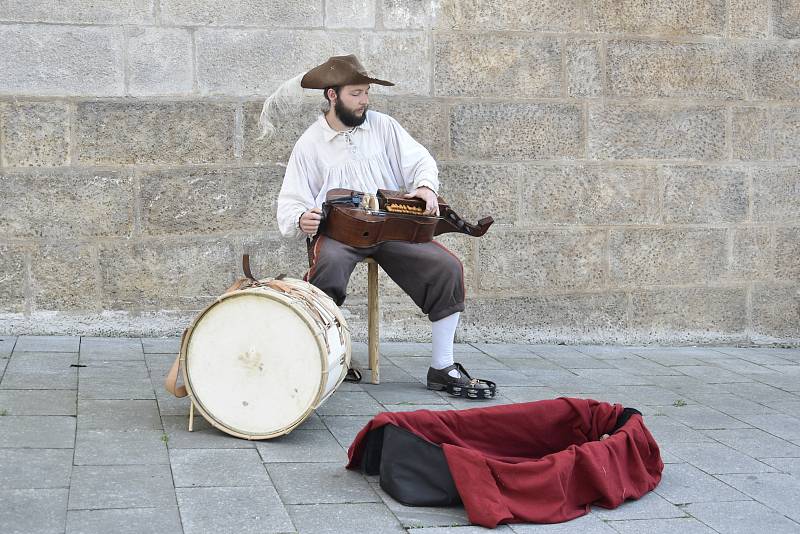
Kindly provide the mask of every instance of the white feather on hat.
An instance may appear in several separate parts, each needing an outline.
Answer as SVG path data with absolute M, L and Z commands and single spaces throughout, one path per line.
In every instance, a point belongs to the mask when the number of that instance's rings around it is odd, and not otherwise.
M 304 94 L 304 90 L 301 84 L 301 80 L 305 74 L 304 72 L 282 83 L 275 92 L 268 97 L 264 102 L 258 124 L 262 132 L 257 139 L 271 138 L 276 130 L 275 123 L 280 117 L 284 117 L 288 114 L 298 109 L 302 103 Z

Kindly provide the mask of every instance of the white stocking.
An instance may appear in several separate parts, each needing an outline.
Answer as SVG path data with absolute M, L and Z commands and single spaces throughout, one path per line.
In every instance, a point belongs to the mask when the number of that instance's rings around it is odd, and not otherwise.
M 432 322 L 432 362 L 431 366 L 435 369 L 442 369 L 454 364 L 453 353 L 453 346 L 454 336 L 459 320 L 460 312 L 456 312 L 442 319 Z M 456 378 L 460 377 L 460 373 L 456 370 L 451 370 L 448 374 Z

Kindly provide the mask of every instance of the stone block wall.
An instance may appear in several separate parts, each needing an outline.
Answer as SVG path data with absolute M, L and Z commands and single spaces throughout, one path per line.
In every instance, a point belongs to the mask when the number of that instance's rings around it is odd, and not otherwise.
M 251 253 L 256 274 L 302 276 L 305 266 L 304 244 L 281 239 L 274 218 L 276 196 L 292 144 L 320 110 L 321 93 L 309 93 L 306 104 L 268 141 L 258 139 L 257 122 L 263 99 L 283 81 L 337 54 L 355 52 L 372 72 L 398 83 L 394 88 L 373 87 L 372 108 L 391 114 L 431 151 L 440 165 L 443 196 L 469 221 L 490 214 L 498 221 L 483 239 L 446 235 L 440 240 L 463 259 L 469 301 L 457 336 L 462 340 L 569 343 L 799 343 L 800 327 L 800 0 L 209 0 L 65 0 L 58 2 L 0 0 L 0 333 L 177 334 L 239 274 L 241 253 Z M 428 321 L 382 273 L 382 338 L 419 340 L 429 338 Z M 345 307 L 356 336 L 363 339 L 366 316 L 366 268 L 358 266 Z

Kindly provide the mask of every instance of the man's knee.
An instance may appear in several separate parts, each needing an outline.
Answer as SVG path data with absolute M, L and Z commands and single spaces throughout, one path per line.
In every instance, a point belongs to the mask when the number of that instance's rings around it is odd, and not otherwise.
M 319 288 L 334 300 L 336 304 L 341 306 L 345 300 L 347 286 L 354 267 L 354 259 L 345 246 L 337 241 L 321 236 L 314 243 L 312 251 L 313 262 L 307 275 L 307 281 Z
M 463 264 L 459 258 L 446 248 L 438 243 L 435 244 L 441 249 L 441 253 L 437 255 L 437 264 L 438 270 L 437 277 L 442 277 L 463 285 Z

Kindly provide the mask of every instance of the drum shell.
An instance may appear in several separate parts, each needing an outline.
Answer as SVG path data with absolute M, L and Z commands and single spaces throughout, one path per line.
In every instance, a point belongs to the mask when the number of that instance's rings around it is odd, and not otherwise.
M 308 418 L 336 389 L 344 379 L 350 364 L 351 352 L 351 342 L 348 326 L 340 311 L 333 301 L 317 288 L 301 280 L 285 279 L 280 281 L 262 280 L 254 287 L 246 287 L 229 292 L 221 296 L 198 315 L 184 333 L 180 355 L 186 389 L 197 409 L 209 423 L 226 433 L 242 438 L 253 440 L 268 439 L 287 434 Z M 209 389 L 207 378 L 204 384 L 197 384 L 193 375 L 193 358 L 206 358 L 193 349 L 193 342 L 204 327 L 205 318 L 212 317 L 218 307 L 242 297 L 267 299 L 281 309 L 295 322 L 305 324 L 313 341 L 303 340 L 307 344 L 316 345 L 319 356 L 319 377 L 309 400 L 296 415 L 289 414 L 291 421 L 275 428 L 255 430 L 232 424 L 213 407 L 208 394 L 202 391 Z M 228 355 L 222 358 L 228 367 L 242 363 Z M 264 389 L 271 390 L 271 386 L 266 385 Z M 267 375 L 274 370 L 267 368 Z

